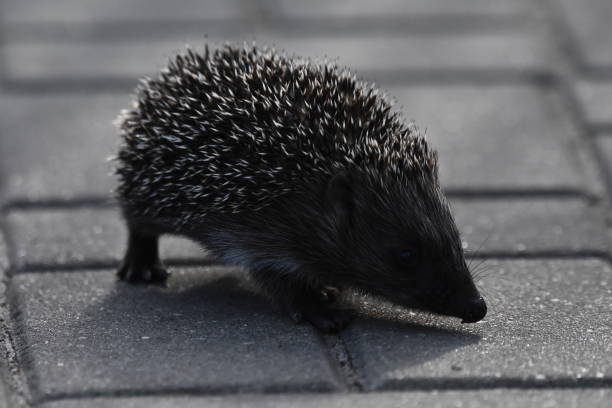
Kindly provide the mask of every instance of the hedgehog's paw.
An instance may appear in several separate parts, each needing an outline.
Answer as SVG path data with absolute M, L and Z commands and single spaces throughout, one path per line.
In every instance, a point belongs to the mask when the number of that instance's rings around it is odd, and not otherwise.
M 325 286 L 320 289 L 319 293 L 320 299 L 323 303 L 328 304 L 334 304 L 339 298 L 341 294 L 341 290 L 339 288 L 332 286 Z
M 348 325 L 352 318 L 352 314 L 349 310 L 332 308 L 322 304 L 312 303 L 307 305 L 295 306 L 289 311 L 290 316 L 294 322 L 299 323 L 303 321 L 307 321 L 324 333 L 338 332 Z
M 165 269 L 161 263 L 157 263 L 150 265 L 142 264 L 129 259 L 123 262 L 119 268 L 117 274 L 120 279 L 132 283 L 146 283 L 159 284 L 163 285 L 166 281 L 170 273 Z

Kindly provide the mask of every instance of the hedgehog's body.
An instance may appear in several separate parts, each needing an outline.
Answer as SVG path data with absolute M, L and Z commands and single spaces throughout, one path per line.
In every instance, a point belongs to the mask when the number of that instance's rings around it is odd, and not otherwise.
M 459 236 L 438 184 L 436 157 L 413 126 L 407 127 L 390 110 L 390 105 L 371 88 L 356 82 L 353 77 L 330 66 L 315 65 L 254 48 L 227 47 L 208 55 L 189 54 L 177 57 L 156 79 L 142 82 L 136 106 L 120 118 L 123 144 L 118 156 L 119 196 L 130 231 L 130 245 L 119 275 L 129 280 L 153 280 L 166 278 L 157 256 L 157 237 L 163 233 L 183 234 L 204 244 L 222 260 L 247 267 L 261 286 L 298 321 L 301 316 L 327 331 L 343 325 L 344 315 L 325 304 L 338 287 L 356 287 L 401 303 L 474 320 L 484 316 L 482 303 L 465 266 Z M 471 309 L 462 303 L 470 299 Z

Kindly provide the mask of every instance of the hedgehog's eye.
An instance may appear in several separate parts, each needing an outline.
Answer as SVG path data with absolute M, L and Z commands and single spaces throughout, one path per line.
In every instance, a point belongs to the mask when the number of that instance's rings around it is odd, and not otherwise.
M 399 253 L 400 258 L 406 260 L 412 258 L 413 254 L 412 250 L 405 250 Z
M 406 266 L 410 266 L 416 261 L 417 255 L 413 248 L 405 248 L 397 252 L 397 258 L 401 265 Z

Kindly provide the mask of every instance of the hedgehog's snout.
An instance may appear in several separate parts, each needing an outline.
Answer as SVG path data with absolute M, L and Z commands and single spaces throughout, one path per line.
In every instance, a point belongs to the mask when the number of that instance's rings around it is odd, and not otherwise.
M 469 300 L 464 307 L 462 315 L 462 323 L 474 323 L 479 321 L 483 319 L 487 312 L 487 308 L 485 300 L 480 296 L 478 296 Z

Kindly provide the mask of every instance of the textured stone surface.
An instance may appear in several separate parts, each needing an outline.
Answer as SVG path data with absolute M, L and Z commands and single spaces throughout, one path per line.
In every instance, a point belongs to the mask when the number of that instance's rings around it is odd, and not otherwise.
M 3 194 L 10 198 L 33 199 L 64 199 L 95 195 L 109 196 L 113 185 L 112 166 L 107 159 L 113 155 L 119 142 L 116 130 L 112 123 L 121 109 L 128 107 L 130 102 L 126 95 L 103 94 L 63 94 L 21 95 L 5 93 L 0 98 L 0 109 L 3 113 L 0 123 L 0 152 L 2 156 L 0 167 L 3 174 Z
M 573 253 L 593 253 L 606 254 L 609 247 L 606 226 L 605 209 L 590 205 L 581 199 L 513 199 L 502 198 L 490 200 L 451 200 L 456 220 L 468 249 L 477 253 L 501 253 L 512 254 L 555 253 L 565 255 Z
M 609 107 L 612 106 L 612 81 L 585 81 L 577 83 L 577 93 L 582 109 L 587 121 L 591 124 L 596 125 L 612 125 L 612 109 Z
M 4 408 L 8 408 L 9 407 L 7 398 L 6 393 L 4 381 L 0 381 L 0 407 Z
M 16 0 L 7 0 L 2 3 L 2 21 L 8 23 L 77 23 L 114 22 L 154 21 L 160 23 L 164 21 L 199 20 L 207 20 L 242 17 L 246 6 L 238 0 L 181 0 L 170 2 L 159 0 L 114 0 L 101 2 L 96 0 L 62 0 L 50 2 L 39 0 L 22 1 Z
M 609 191 L 612 191 L 612 133 L 600 133 L 595 139 L 595 145 L 601 160 L 603 170 L 605 174 L 606 179 Z
M 278 408 L 282 407 L 311 408 L 327 407 L 334 408 L 370 408 L 374 406 L 382 408 L 405 408 L 413 407 L 444 408 L 453 407 L 458 408 L 468 406 L 474 408 L 522 408 L 527 406 L 553 408 L 581 408 L 585 407 L 600 408 L 608 407 L 612 392 L 606 389 L 566 390 L 502 390 L 411 392 L 400 393 L 396 392 L 334 395 L 314 394 L 307 395 L 301 394 L 274 396 L 251 395 L 222 397 L 211 397 L 138 398 L 112 398 L 65 401 L 59 401 L 43 405 L 44 408 L 80 408 L 85 401 L 89 407 L 98 408 L 124 407 L 129 408 L 165 408 L 169 407 L 194 408 L 204 407 L 211 408 Z
M 51 209 L 43 211 L 13 211 L 6 217 L 15 247 L 14 260 L 17 268 L 39 267 L 45 265 L 95 264 L 117 263 L 122 259 L 126 244 L 126 231 L 118 209 Z M 204 259 L 208 254 L 193 242 L 186 239 L 174 237 L 164 237 L 161 241 L 161 255 L 163 259 Z
M 612 270 L 609 265 L 607 200 L 592 205 L 583 196 L 600 197 L 602 185 L 594 173 L 594 158 L 580 127 L 574 124 L 573 100 L 566 100 L 565 85 L 575 86 L 584 119 L 595 134 L 596 155 L 612 188 L 612 155 L 610 70 L 612 66 L 612 3 L 608 0 L 379 0 L 307 1 L 293 0 L 110 0 L 102 2 L 91 0 L 7 0 L 0 3 L 1 58 L 0 71 L 0 203 L 9 204 L 0 221 L 12 254 L 11 276 L 0 280 L 0 407 L 15 405 L 31 393 L 35 405 L 49 408 L 94 407 L 289 407 L 609 407 L 612 392 Z M 163 257 L 173 262 L 168 287 L 131 286 L 117 281 L 113 271 L 125 248 L 125 231 L 117 209 L 102 205 L 114 184 L 106 158 L 115 152 L 118 140 L 111 120 L 130 103 L 128 94 L 139 76 L 153 73 L 188 42 L 200 49 L 205 42 L 254 40 L 306 56 L 327 56 L 390 89 L 407 117 L 416 120 L 439 151 L 443 186 L 455 194 L 452 203 L 467 249 L 477 253 L 471 264 L 489 303 L 489 316 L 475 325 L 460 325 L 457 320 L 407 311 L 365 297 L 358 298 L 360 318 L 339 337 L 322 337 L 308 325 L 292 325 L 257 294 L 243 271 L 216 265 L 206 252 L 187 240 L 168 238 L 162 244 Z M 577 65 L 579 70 L 558 80 L 545 81 L 558 70 Z M 0 272 L 9 267 L 0 238 Z M 10 303 L 2 298 L 4 284 L 8 286 Z M 569 25 L 558 24 L 559 9 Z
M 485 34 L 447 35 L 384 36 L 380 35 L 371 36 L 292 38 L 280 33 L 260 33 L 235 36 L 229 35 L 215 36 L 213 32 L 209 37 L 213 42 L 231 40 L 240 42 L 254 40 L 261 44 L 269 44 L 303 56 L 336 58 L 341 65 L 345 65 L 358 72 L 377 71 L 373 78 L 384 79 L 387 71 L 410 71 L 433 72 L 443 70 L 456 70 L 487 69 L 508 71 L 543 70 L 555 59 L 555 55 L 545 38 L 529 31 L 523 31 L 517 33 L 491 32 Z M 94 81 L 100 78 L 112 78 L 135 79 L 140 76 L 153 74 L 165 65 L 169 57 L 183 49 L 185 44 L 190 44 L 200 50 L 204 42 L 200 32 L 192 35 L 179 35 L 176 40 L 156 41 L 126 41 L 91 44 L 75 42 L 56 44 L 24 43 L 6 44 L 5 49 L 5 61 L 6 75 L 13 80 L 85 80 Z
M 606 253 L 607 245 L 603 211 L 578 199 L 557 200 L 549 199 L 514 199 L 474 200 L 452 200 L 456 219 L 468 249 L 480 253 L 561 253 Z M 42 211 L 11 211 L 7 219 L 15 251 L 14 258 L 16 268 L 39 268 L 44 265 L 105 264 L 119 262 L 125 249 L 125 229 L 117 209 L 50 209 Z M 162 258 L 167 260 L 204 259 L 208 254 L 190 240 L 168 237 L 161 240 Z
M 496 16 L 513 17 L 525 14 L 530 8 L 529 2 L 522 0 L 509 2 L 501 0 L 382 0 L 375 2 L 360 0 L 338 1 L 333 2 L 322 0 L 304 2 L 299 0 L 280 0 L 281 9 L 285 15 L 292 17 L 325 18 L 380 18 L 415 17 L 424 18 L 443 15 L 462 16 L 470 15 L 492 17 Z
M 6 306 L 7 302 L 6 289 L 6 276 L 9 265 L 8 254 L 4 234 L 0 231 L 0 328 L 3 338 L 6 331 L 5 323 L 9 320 L 9 312 Z M 11 369 L 8 367 L 15 368 L 14 361 L 10 361 L 9 353 L 5 353 L 2 358 L 2 362 L 0 365 L 0 408 L 5 408 L 10 406 L 9 401 L 6 382 L 9 379 L 8 372 Z
M 472 191 L 514 189 L 579 189 L 588 188 L 576 151 L 578 144 L 578 135 L 558 94 L 549 89 L 516 85 L 498 86 L 424 86 L 399 87 L 388 90 L 397 99 L 405 116 L 425 128 L 432 145 L 439 151 L 440 175 L 443 185 L 450 188 Z
M 612 67 L 612 27 L 610 24 L 610 15 L 612 15 L 612 3 L 608 0 L 586 0 L 582 1 L 568 0 L 557 0 L 562 6 L 562 11 L 571 31 L 576 47 L 576 51 L 581 55 L 583 64 L 593 67 Z
M 489 295 L 489 313 L 483 321 L 472 325 L 461 325 L 457 319 L 407 312 L 370 302 L 361 311 L 370 318 L 354 323 L 343 335 L 355 367 L 366 389 L 386 389 L 410 386 L 462 384 L 500 384 L 525 383 L 536 384 L 573 383 L 578 384 L 582 381 L 610 381 L 612 377 L 612 319 L 612 271 L 607 263 L 597 260 L 558 260 L 508 261 L 496 262 L 490 259 L 487 263 L 488 276 L 479 283 Z
M 11 287 L 15 307 L 19 309 L 16 322 L 21 360 L 29 362 L 26 372 L 35 399 L 72 393 L 153 392 L 188 392 L 285 391 L 332 390 L 340 387 L 319 337 L 311 327 L 294 323 L 277 313 L 262 299 L 247 288 L 240 270 L 221 268 L 193 268 L 176 272 L 167 288 L 139 286 L 118 282 L 113 271 L 85 272 L 55 272 L 20 275 L 14 278 Z

